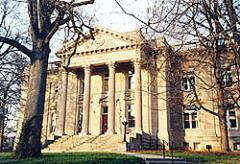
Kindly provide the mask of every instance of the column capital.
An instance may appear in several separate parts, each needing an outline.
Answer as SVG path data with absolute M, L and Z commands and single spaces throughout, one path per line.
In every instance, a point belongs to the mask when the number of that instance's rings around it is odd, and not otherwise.
M 69 74 L 69 75 L 74 77 L 78 77 L 78 74 L 75 73 L 70 71 Z
M 89 64 L 87 64 L 83 66 L 85 72 L 86 71 L 90 71 L 91 69 L 91 65 Z
M 66 68 L 62 66 L 62 67 L 59 68 L 59 71 L 62 73 L 68 73 L 68 72 Z
M 134 64 L 135 65 L 141 65 L 141 59 L 137 58 L 131 60 Z
M 107 63 L 108 67 L 111 68 L 115 68 L 116 66 L 116 62 L 115 61 L 111 61 Z

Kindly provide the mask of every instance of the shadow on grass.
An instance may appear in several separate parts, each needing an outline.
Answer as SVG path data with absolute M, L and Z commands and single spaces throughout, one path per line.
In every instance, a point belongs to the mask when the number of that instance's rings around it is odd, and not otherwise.
M 189 162 L 196 164 L 208 163 L 212 163 L 231 164 L 239 164 L 240 162 L 240 153 L 232 152 L 201 152 L 183 151 L 174 151 L 174 157 L 177 157 L 182 158 L 188 161 Z M 138 151 L 138 153 L 151 154 L 159 155 L 162 156 L 162 151 Z M 170 152 L 166 152 L 166 156 L 171 156 L 171 154 Z
M 0 154 L 0 164 L 80 164 L 130 164 L 143 164 L 144 162 L 142 159 L 130 156 L 122 155 L 123 154 L 107 153 L 87 153 L 83 152 L 85 153 L 55 153 L 43 154 L 43 157 L 37 158 L 33 158 L 18 160 L 13 159 L 13 154 L 11 153 L 6 153 Z

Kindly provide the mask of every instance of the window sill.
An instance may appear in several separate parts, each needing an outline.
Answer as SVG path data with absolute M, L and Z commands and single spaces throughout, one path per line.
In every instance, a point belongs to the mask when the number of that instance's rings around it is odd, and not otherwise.
M 239 130 L 237 126 L 236 128 L 228 128 L 228 130 L 233 130 L 234 131 Z

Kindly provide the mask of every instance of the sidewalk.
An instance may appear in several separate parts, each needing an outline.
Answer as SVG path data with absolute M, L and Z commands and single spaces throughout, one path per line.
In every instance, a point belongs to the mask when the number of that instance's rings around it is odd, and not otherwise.
M 172 159 L 171 157 L 167 157 L 163 158 L 163 157 L 159 155 L 149 154 L 134 153 L 130 152 L 127 152 L 123 154 L 134 156 L 141 158 L 145 160 L 146 164 L 172 164 L 170 163 L 179 164 L 191 164 L 188 162 L 184 159 L 175 157 Z

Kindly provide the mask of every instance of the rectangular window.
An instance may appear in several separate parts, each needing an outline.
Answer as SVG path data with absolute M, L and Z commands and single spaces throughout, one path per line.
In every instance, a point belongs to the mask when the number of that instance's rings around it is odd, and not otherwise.
M 85 84 L 83 79 L 81 79 L 80 84 L 80 94 L 84 94 L 84 88 Z
M 191 116 L 192 118 L 191 117 L 192 128 L 197 128 L 197 114 L 198 113 L 194 112 L 192 114 L 191 112 Z
M 81 107 L 79 107 L 78 111 L 78 115 L 77 128 L 77 133 L 80 133 L 82 129 L 82 125 L 83 115 L 83 108 Z
M 185 129 L 189 129 L 190 127 L 190 122 L 189 113 L 184 113 L 184 125 Z
M 105 106 L 103 108 L 103 114 L 108 114 L 108 108 L 109 107 Z
M 231 86 L 233 81 L 232 76 L 232 72 L 230 71 L 223 71 L 221 77 L 221 85 L 224 86 Z
M 228 127 L 231 128 L 237 128 L 237 122 L 236 111 L 234 110 L 229 110 L 228 109 L 227 114 L 228 120 L 227 118 L 228 122 Z
M 132 128 L 130 127 L 135 127 L 135 115 L 133 109 L 134 111 L 134 105 L 127 105 L 127 112 L 128 126 L 128 127 Z
M 199 142 L 194 142 L 193 144 L 195 152 L 196 151 L 200 150 L 200 143 Z
M 236 151 L 240 151 L 240 143 L 234 143 L 233 145 L 234 147 L 235 152 Z
M 194 89 L 195 85 L 195 76 L 192 74 L 187 74 L 189 75 L 184 75 L 182 79 L 182 90 L 186 91 L 190 91 Z
M 57 95 L 59 91 L 59 88 L 56 84 L 54 87 L 54 95 Z
M 127 89 L 129 90 L 134 89 L 134 76 L 133 78 L 134 75 L 132 71 L 128 71 L 127 82 Z
M 50 118 L 51 116 L 50 127 L 50 133 L 54 132 L 56 128 L 56 113 L 51 113 Z
M 198 116 L 196 111 L 187 111 L 187 109 L 184 113 L 184 128 L 187 129 L 194 129 L 198 128 Z
M 105 74 L 103 78 L 103 91 L 108 91 L 109 87 L 108 84 L 109 86 L 109 75 L 107 74 Z

